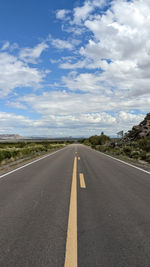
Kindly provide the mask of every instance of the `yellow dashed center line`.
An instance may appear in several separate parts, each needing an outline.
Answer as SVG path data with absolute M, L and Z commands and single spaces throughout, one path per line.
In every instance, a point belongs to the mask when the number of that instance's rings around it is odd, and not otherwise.
M 82 188 L 86 188 L 86 186 L 84 177 L 83 173 L 80 173 L 80 187 Z
M 75 157 L 74 160 L 73 170 L 72 183 L 71 191 L 70 204 L 69 211 L 68 228 L 67 232 L 66 249 L 65 262 L 64 267 L 77 267 L 77 157 Z

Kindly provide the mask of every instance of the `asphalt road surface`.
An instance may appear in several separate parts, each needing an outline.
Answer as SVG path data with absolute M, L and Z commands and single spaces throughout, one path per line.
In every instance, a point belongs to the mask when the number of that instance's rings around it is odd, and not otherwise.
M 123 163 L 98 152 L 81 145 L 71 145 L 42 159 L 8 174 L 0 177 L 0 267 L 93 267 L 150 267 L 150 173 L 141 170 Z

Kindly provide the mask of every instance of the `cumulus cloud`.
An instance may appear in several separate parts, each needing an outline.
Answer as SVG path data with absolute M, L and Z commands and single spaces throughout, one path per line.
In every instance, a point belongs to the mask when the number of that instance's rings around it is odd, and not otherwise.
M 10 44 L 8 41 L 4 43 L 1 49 L 3 51 L 9 48 Z
M 29 130 L 35 128 L 37 133 L 42 133 L 44 129 L 48 134 L 52 134 L 60 133 L 66 135 L 89 135 L 103 131 L 108 134 L 114 134 L 120 130 L 126 131 L 143 119 L 146 112 L 149 112 L 150 102 L 150 30 L 150 4 L 148 0 L 134 0 L 130 1 L 124 0 L 107 1 L 101 0 L 86 0 L 81 6 L 77 6 L 71 11 L 63 9 L 56 12 L 56 18 L 63 23 L 63 28 L 69 36 L 65 39 L 53 38 L 50 36 L 47 41 L 39 44 L 33 48 L 27 48 L 21 49 L 18 57 L 7 53 L 5 49 L 10 49 L 10 44 L 5 43 L 3 49 L 0 54 L 0 84 L 1 96 L 5 96 L 15 88 L 19 87 L 38 86 L 44 80 L 46 73 L 36 68 L 31 67 L 30 63 L 37 63 L 42 53 L 50 46 L 60 50 L 60 52 L 65 52 L 65 57 L 51 59 L 51 63 L 59 64 L 59 68 L 63 69 L 63 74 L 59 81 L 49 86 L 50 91 L 43 89 L 43 93 L 36 95 L 36 93 L 19 97 L 14 101 L 19 108 L 23 108 L 24 103 L 31 107 L 33 112 L 38 113 L 40 118 L 37 120 L 31 120 L 24 118 L 25 124 Z M 74 34 L 78 35 L 77 41 L 74 37 Z M 66 73 L 67 68 L 73 71 Z M 8 103 L 13 106 L 12 102 Z M 16 120 L 20 120 L 17 116 Z
M 37 120 L 32 119 L 32 120 L 27 117 L 13 114 L 13 113 L 0 112 L 0 119 L 2 127 L 1 128 L 0 133 L 19 133 L 27 136 L 33 135 L 33 131 L 36 132 L 36 135 L 40 135 L 46 132 L 46 135 L 56 136 L 63 135 L 71 134 L 73 136 L 82 136 L 80 135 L 88 136 L 94 134 L 100 134 L 102 130 L 107 134 L 111 135 L 122 129 L 126 131 L 132 127 L 133 123 L 137 124 L 145 117 L 142 115 L 131 114 L 127 112 L 122 112 L 112 115 L 105 112 L 93 113 L 81 113 L 83 114 L 78 113 L 73 115 L 51 115 L 47 116 L 44 115 Z M 111 131 L 114 126 L 114 132 Z
M 66 49 L 71 50 L 75 49 L 74 48 L 74 43 L 73 45 L 70 41 L 64 40 L 63 40 L 56 38 L 58 39 L 53 39 L 51 40 L 51 44 L 56 48 L 62 50 Z
M 72 22 L 71 20 L 71 24 L 81 24 L 81 22 L 85 21 L 94 10 L 94 9 L 98 7 L 99 8 L 100 8 L 105 4 L 106 4 L 107 1 L 101 0 L 96 0 L 92 1 L 88 0 L 89 1 L 85 1 L 83 5 L 78 7 L 74 8 L 73 12 L 73 16 L 74 18 Z
M 7 101 L 6 105 L 13 108 L 18 109 L 24 109 L 24 110 L 28 108 L 23 104 L 21 102 L 15 101 Z
M 86 65 L 87 61 L 86 60 L 75 62 L 77 63 L 71 63 L 66 60 L 66 62 L 61 62 L 59 66 L 60 68 L 65 69 L 79 69 L 86 68 L 87 64 Z
M 132 126 L 134 123 L 138 123 L 138 122 L 143 120 L 144 116 L 143 114 L 136 114 L 123 111 L 121 111 L 120 113 L 119 111 L 118 117 L 118 121 L 121 121 L 122 123 L 126 123 L 126 122 L 131 124 Z
M 46 73 L 37 69 L 38 68 L 33 68 L 29 66 L 25 63 L 23 62 L 19 59 L 17 57 L 5 52 L 1 53 L 0 54 L 0 97 L 4 97 L 8 95 L 10 92 L 16 88 L 21 87 L 39 87 L 41 83 L 46 75 Z
M 149 29 L 150 25 L 150 5 L 148 1 L 140 1 L 134 0 L 132 1 L 119 0 L 115 1 L 111 1 L 109 8 L 107 8 L 105 12 L 100 13 L 96 11 L 96 8 L 100 8 L 104 3 L 104 1 L 85 1 L 83 7 L 78 7 L 73 10 L 74 18 L 74 23 L 79 24 L 78 28 L 86 27 L 91 34 L 87 44 L 82 45 L 79 52 L 82 58 L 83 59 L 75 62 L 70 62 L 66 60 L 66 62 L 60 63 L 60 68 L 65 69 L 100 69 L 103 71 L 99 75 L 99 81 L 104 82 L 113 87 L 116 92 L 123 89 L 128 90 L 129 97 L 131 96 L 150 95 L 150 90 L 149 86 L 150 82 L 149 70 L 150 72 L 150 33 Z
M 40 43 L 33 48 L 25 48 L 21 49 L 20 53 L 19 54 L 19 58 L 25 62 L 36 64 L 37 63 L 37 59 L 39 59 L 40 55 L 41 57 L 42 52 L 48 48 L 49 48 L 48 44 L 44 42 Z
M 13 43 L 12 45 L 9 41 L 7 41 L 3 43 L 3 45 L 0 50 L 3 51 L 9 51 L 7 50 L 12 51 L 18 49 L 19 49 L 19 47 L 17 43 Z
M 145 113 L 149 111 L 150 99 L 146 97 L 139 97 L 139 99 L 131 98 L 133 97 L 127 98 L 129 97 L 123 98 L 120 94 L 118 95 L 108 96 L 110 94 L 104 95 L 100 92 L 95 92 L 95 94 L 88 92 L 82 93 L 71 91 L 62 91 L 56 91 L 44 92 L 43 94 L 37 95 L 33 94 L 27 95 L 18 100 L 23 101 L 33 108 L 32 109 L 42 115 L 46 114 L 49 115 L 67 115 L 80 113 L 87 113 L 91 112 L 92 113 L 96 112 L 97 113 L 105 111 L 114 112 L 119 112 L 120 110 L 128 112 L 130 110 L 141 109 Z
M 32 126 L 32 120 L 30 120 L 30 119 L 26 117 L 21 115 L 17 115 L 12 113 L 0 112 L 0 114 L 1 128 L 3 129 L 3 133 L 5 131 L 11 133 L 9 132 L 13 132 L 15 129 L 16 128 L 20 128 L 25 127 Z
M 90 1 L 87 1 L 87 3 L 86 1 L 82 7 L 78 7 L 74 8 L 74 19 L 73 23 L 80 24 L 81 22 L 81 20 L 85 20 L 88 16 L 93 10 L 94 7 L 93 6 Z
M 72 72 L 66 77 L 67 76 L 62 77 L 62 81 L 64 82 L 65 86 L 72 90 L 79 90 L 83 92 L 92 92 L 93 94 L 97 91 L 103 91 L 104 89 L 104 85 L 101 84 L 101 79 L 97 72 L 97 74 L 86 73 L 82 73 L 78 75 L 77 74 L 76 72 Z M 105 92 L 106 94 L 107 89 L 106 87 Z
M 117 127 L 118 131 L 120 129 L 125 131 L 123 132 L 128 132 L 128 130 L 131 130 L 133 126 L 133 125 L 137 125 L 144 119 L 145 115 L 143 114 L 135 114 L 131 112 L 128 112 L 122 111 L 117 114 Z
M 56 12 L 56 18 L 62 20 L 64 20 L 69 19 L 67 15 L 70 13 L 70 10 L 62 9 L 58 10 Z

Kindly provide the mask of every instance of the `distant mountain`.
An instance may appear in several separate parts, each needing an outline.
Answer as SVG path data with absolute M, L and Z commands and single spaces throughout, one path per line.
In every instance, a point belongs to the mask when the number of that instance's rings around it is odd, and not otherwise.
M 132 130 L 129 131 L 124 138 L 124 139 L 131 140 L 135 140 L 143 137 L 147 137 L 150 136 L 150 113 L 148 113 L 144 119 L 139 125 L 133 126 Z
M 23 139 L 23 137 L 17 134 L 0 134 L 0 140 L 10 140 L 19 139 Z

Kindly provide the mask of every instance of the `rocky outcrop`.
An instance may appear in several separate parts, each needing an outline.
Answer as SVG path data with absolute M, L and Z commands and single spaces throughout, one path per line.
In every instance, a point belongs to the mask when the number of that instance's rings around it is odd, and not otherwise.
M 139 134 L 138 132 L 139 137 L 141 137 L 150 136 L 150 113 L 148 113 L 143 121 L 138 125 L 133 127 L 133 130 L 138 130 Z
M 148 113 L 144 119 L 139 125 L 133 126 L 132 130 L 128 132 L 124 138 L 125 141 L 130 140 L 135 140 L 143 137 L 147 137 L 150 136 L 150 113 Z

